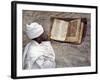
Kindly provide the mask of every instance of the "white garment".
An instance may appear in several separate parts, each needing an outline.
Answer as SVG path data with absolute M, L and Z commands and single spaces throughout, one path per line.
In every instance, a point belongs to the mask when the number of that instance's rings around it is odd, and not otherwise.
M 35 22 L 31 23 L 30 25 L 26 24 L 26 33 L 29 38 L 32 39 L 39 37 L 44 31 L 42 25 L 39 24 Z
M 26 45 L 23 56 L 23 68 L 27 69 L 40 68 L 55 68 L 56 64 L 55 63 L 55 54 L 51 45 L 50 41 L 45 41 L 40 44 L 39 45 L 36 41 L 32 41 Z

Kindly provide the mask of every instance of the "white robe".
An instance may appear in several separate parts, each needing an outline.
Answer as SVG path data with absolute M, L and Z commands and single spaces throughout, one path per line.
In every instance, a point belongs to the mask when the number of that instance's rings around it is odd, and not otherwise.
M 27 44 L 24 50 L 23 57 L 23 68 L 26 69 L 42 68 L 55 68 L 56 67 L 55 60 L 55 54 L 50 42 L 51 41 L 45 41 L 41 43 L 40 44 L 33 40 Z

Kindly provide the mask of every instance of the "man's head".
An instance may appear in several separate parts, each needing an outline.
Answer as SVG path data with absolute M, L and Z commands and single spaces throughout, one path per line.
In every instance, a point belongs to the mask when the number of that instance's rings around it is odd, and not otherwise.
M 48 41 L 48 36 L 44 30 L 43 34 L 42 34 L 38 37 L 32 40 L 36 40 L 39 44 L 40 43 L 43 41 Z
M 43 28 L 42 25 L 39 24 L 35 22 L 31 23 L 29 26 L 27 23 L 26 28 L 26 33 L 29 38 L 35 40 L 40 43 L 41 41 L 45 41 L 49 38 L 48 37 Z

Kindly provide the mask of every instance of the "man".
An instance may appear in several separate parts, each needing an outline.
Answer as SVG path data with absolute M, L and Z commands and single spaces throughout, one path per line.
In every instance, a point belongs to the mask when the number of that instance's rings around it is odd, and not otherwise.
M 51 45 L 50 41 L 48 41 L 48 37 L 44 30 L 43 31 L 43 27 L 39 24 L 35 22 L 33 24 L 32 22 L 29 26 L 27 23 L 26 28 L 26 33 L 27 35 L 32 41 L 27 44 L 24 50 L 23 57 L 23 69 L 28 69 L 41 68 L 39 69 L 44 68 L 55 68 L 55 54 Z

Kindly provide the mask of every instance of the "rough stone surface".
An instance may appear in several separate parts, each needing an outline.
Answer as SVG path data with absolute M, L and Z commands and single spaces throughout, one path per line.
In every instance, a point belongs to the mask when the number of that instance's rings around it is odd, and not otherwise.
M 84 27 L 86 27 L 85 32 L 86 33 L 83 39 L 81 44 L 77 45 L 69 43 L 63 43 L 55 41 L 51 41 L 56 57 L 56 62 L 57 66 L 56 66 L 57 68 L 62 67 L 75 67 L 86 66 L 90 66 L 91 64 L 90 58 L 91 54 L 90 49 L 91 45 L 90 47 L 91 42 L 90 44 L 91 40 L 90 39 L 90 31 L 91 27 L 90 22 L 90 16 L 92 15 L 85 13 L 77 13 L 61 12 L 55 12 L 39 11 L 33 11 L 23 10 L 23 24 L 22 22 L 23 26 L 23 49 L 25 45 L 30 41 L 26 35 L 25 32 L 25 25 L 28 24 L 29 24 L 33 22 L 37 22 L 43 26 L 47 34 L 49 34 L 51 23 L 50 19 L 54 16 L 55 17 L 73 18 L 86 18 L 87 20 L 87 26 Z

